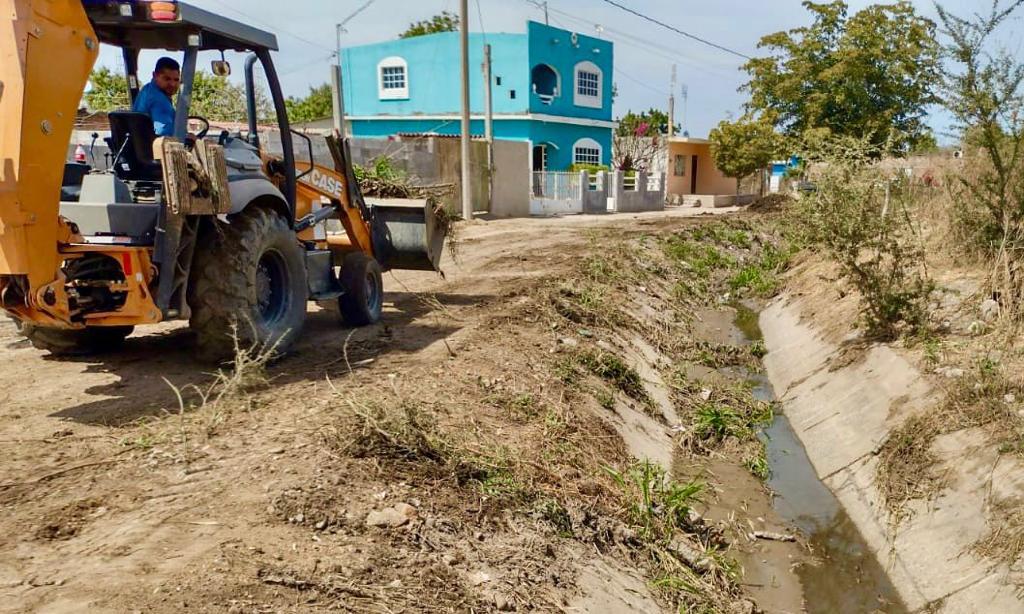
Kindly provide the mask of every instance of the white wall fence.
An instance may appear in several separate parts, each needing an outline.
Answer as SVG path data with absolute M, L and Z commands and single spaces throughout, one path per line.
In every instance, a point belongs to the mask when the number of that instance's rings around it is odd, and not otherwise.
M 575 172 L 533 172 L 531 178 L 530 214 L 540 216 L 592 213 L 657 211 L 664 209 L 666 180 L 663 174 L 627 173 L 620 171 L 591 173 L 586 171 Z

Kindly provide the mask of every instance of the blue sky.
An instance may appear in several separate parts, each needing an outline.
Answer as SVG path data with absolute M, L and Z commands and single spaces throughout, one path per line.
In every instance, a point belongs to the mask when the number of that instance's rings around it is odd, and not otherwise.
M 736 90 L 745 82 L 745 74 L 738 70 L 744 60 L 674 34 L 598 0 L 548 0 L 551 25 L 610 39 L 616 44 L 615 82 L 618 87 L 615 115 L 653 107 L 667 108 L 672 64 L 678 65 L 679 85 L 686 84 L 689 94 L 686 112 L 687 129 L 695 136 L 703 136 L 724 117 L 739 114 L 747 95 Z M 303 95 L 309 87 L 327 81 L 335 37 L 334 25 L 364 4 L 365 0 L 190 0 L 193 4 L 277 32 L 281 48 L 276 61 L 287 95 Z M 756 43 L 764 34 L 808 24 L 808 14 L 798 0 L 620 0 L 632 8 L 747 55 L 757 55 Z M 349 23 L 342 44 L 346 46 L 371 43 L 396 37 L 410 22 L 424 19 L 443 10 L 458 12 L 458 0 L 377 0 Z M 524 32 L 527 19 L 543 21 L 543 11 L 527 0 L 470 0 L 471 26 L 474 31 L 499 32 Z M 945 5 L 961 14 L 988 4 L 988 0 L 946 0 Z M 1013 41 L 1019 52 L 1020 17 L 1012 23 L 1002 40 Z M 929 18 L 936 16 L 932 1 L 913 1 Z M 106 49 L 100 61 L 116 68 L 118 56 Z M 938 114 L 932 120 L 933 127 L 940 131 L 948 127 L 948 119 Z M 849 0 L 852 11 L 874 3 L 866 0 Z M 677 104 L 677 121 L 683 122 L 682 100 Z

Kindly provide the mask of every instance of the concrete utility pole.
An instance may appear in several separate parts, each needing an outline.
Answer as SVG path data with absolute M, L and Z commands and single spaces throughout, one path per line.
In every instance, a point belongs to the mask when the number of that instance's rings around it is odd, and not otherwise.
M 544 13 L 545 24 L 549 25 L 548 5 L 548 1 L 530 0 L 526 0 L 536 6 L 543 9 Z
M 344 26 L 341 22 L 336 25 L 336 46 L 337 60 L 332 69 L 332 96 L 333 118 L 334 130 L 337 135 L 343 138 L 345 137 L 344 106 L 342 84 L 341 59 L 341 42 Z
M 688 86 L 684 83 L 681 88 L 681 92 L 683 101 L 683 117 L 682 122 L 683 136 L 689 136 L 687 125 L 688 125 L 687 111 L 688 105 Z
M 341 48 L 342 34 L 346 32 L 345 26 L 357 16 L 371 6 L 375 0 L 368 0 L 341 22 L 336 24 L 336 62 L 332 69 L 331 87 L 332 93 L 333 127 L 336 134 L 344 139 L 348 137 L 345 122 L 345 115 L 343 95 L 342 60 L 342 53 Z
M 669 124 L 668 129 L 668 136 L 671 137 L 675 136 L 675 92 L 677 80 L 677 67 L 674 63 L 672 67 L 670 93 L 668 107 Z
M 492 211 L 493 199 L 494 171 L 494 144 L 493 121 L 492 77 L 491 54 L 491 44 L 485 44 L 484 49 L 483 73 L 485 84 L 485 136 L 487 144 L 488 195 L 488 211 Z
M 461 144 L 462 211 L 464 220 L 472 221 L 474 209 L 472 195 L 471 155 L 470 88 L 469 55 L 469 21 L 468 0 L 461 0 L 460 7 L 461 26 L 460 31 L 461 49 L 462 93 Z

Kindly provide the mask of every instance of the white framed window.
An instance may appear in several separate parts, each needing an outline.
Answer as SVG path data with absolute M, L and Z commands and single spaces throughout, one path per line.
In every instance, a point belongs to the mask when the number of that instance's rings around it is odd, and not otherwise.
M 407 62 L 403 58 L 395 56 L 383 59 L 378 65 L 379 99 L 384 100 L 401 100 L 409 98 L 409 78 Z
M 602 158 L 603 148 L 597 141 L 587 138 L 578 140 L 574 145 L 573 150 L 573 164 L 602 165 Z
M 577 64 L 574 71 L 575 75 L 574 100 L 575 105 L 592 108 L 603 108 L 603 74 L 600 68 L 592 62 L 587 61 Z

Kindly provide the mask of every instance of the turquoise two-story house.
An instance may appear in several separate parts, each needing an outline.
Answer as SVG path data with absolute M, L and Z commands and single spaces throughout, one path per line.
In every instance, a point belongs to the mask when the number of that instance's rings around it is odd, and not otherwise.
M 613 44 L 607 41 L 529 21 L 526 34 L 474 33 L 470 37 L 472 135 L 484 135 L 485 90 L 482 69 L 484 44 L 492 46 L 492 91 L 495 138 L 530 142 L 533 170 L 566 171 L 573 163 L 610 165 L 613 132 L 612 107 Z M 459 33 L 448 32 L 344 49 L 342 62 L 346 111 L 353 136 L 360 138 L 384 138 L 405 134 L 460 134 L 461 88 Z

